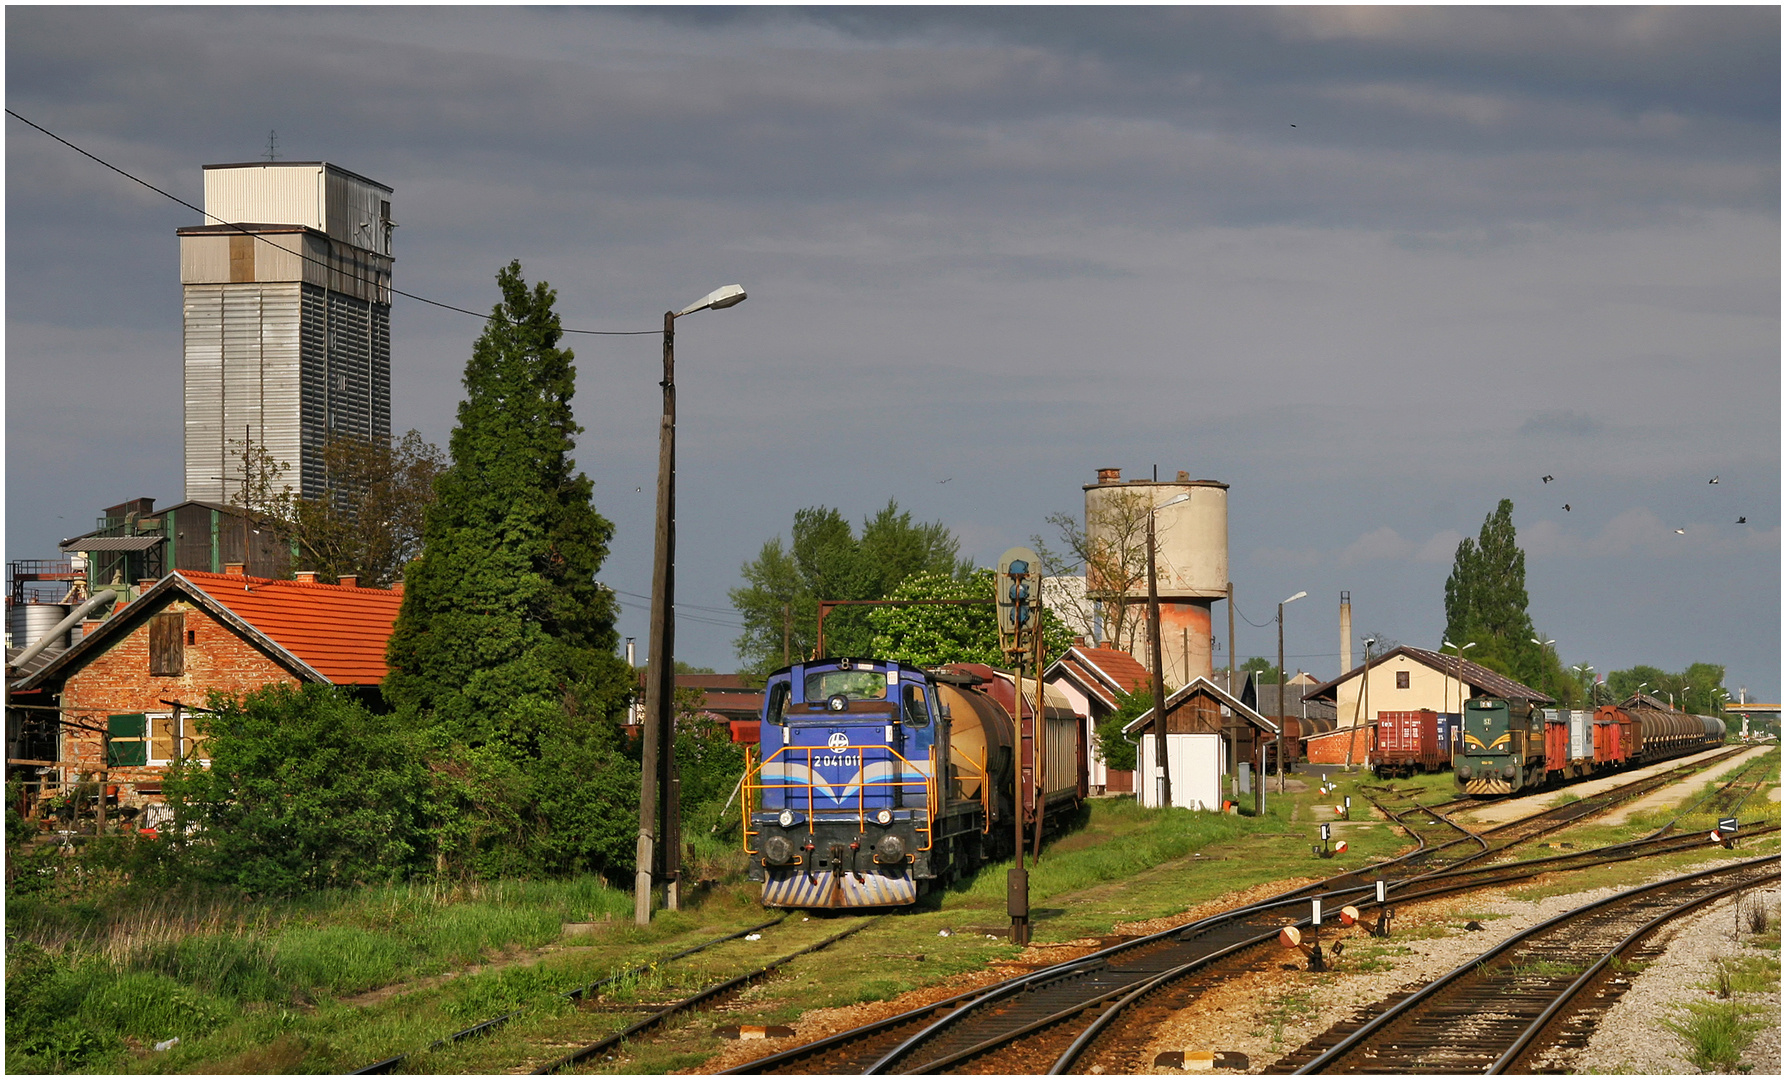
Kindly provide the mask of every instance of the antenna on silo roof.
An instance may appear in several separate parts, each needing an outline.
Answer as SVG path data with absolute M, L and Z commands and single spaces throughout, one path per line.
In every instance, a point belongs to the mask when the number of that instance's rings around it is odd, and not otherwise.
M 278 158 L 277 143 L 277 135 L 276 130 L 269 130 L 269 137 L 268 146 L 264 156 L 270 161 L 276 161 Z

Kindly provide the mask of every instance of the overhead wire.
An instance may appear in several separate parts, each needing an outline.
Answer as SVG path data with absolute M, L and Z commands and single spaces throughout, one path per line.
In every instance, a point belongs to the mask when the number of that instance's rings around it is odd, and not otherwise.
M 363 285 L 426 304 L 483 319 L 500 319 L 505 323 L 510 322 L 497 310 L 488 315 L 398 289 L 391 285 L 361 276 L 304 253 L 283 247 L 237 223 L 227 222 L 125 170 L 23 116 L 11 108 L 6 108 L 6 113 L 56 141 L 125 178 L 193 211 L 212 222 L 229 227 L 262 243 Z M 558 327 L 561 333 L 603 336 L 639 336 L 660 334 L 659 329 L 627 331 L 593 330 Z

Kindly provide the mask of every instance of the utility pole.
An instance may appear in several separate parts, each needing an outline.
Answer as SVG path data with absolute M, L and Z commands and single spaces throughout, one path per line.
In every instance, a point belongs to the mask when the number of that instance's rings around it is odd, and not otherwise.
M 1154 709 L 1154 724 L 1156 759 L 1161 771 L 1160 789 L 1161 807 L 1172 806 L 1170 773 L 1167 756 L 1165 695 L 1162 658 L 1159 599 L 1157 590 L 1154 509 L 1150 507 L 1147 520 L 1148 591 Z
M 1237 660 L 1235 648 L 1234 584 L 1229 580 L 1226 590 L 1226 601 L 1228 625 L 1228 692 L 1232 697 L 1237 692 L 1232 680 L 1236 672 Z
M 647 926 L 651 920 L 653 872 L 659 869 L 666 883 L 665 906 L 674 909 L 674 894 L 668 885 L 675 848 L 659 830 L 659 809 L 669 792 L 668 775 L 674 737 L 665 738 L 665 729 L 673 720 L 673 643 L 675 407 L 674 364 L 674 312 L 664 313 L 662 405 L 652 597 L 649 628 L 641 780 L 640 827 L 636 853 L 635 922 Z
M 680 859 L 679 780 L 675 762 L 674 653 L 675 471 L 676 396 L 674 378 L 674 326 L 676 318 L 703 310 L 719 310 L 741 303 L 747 295 L 739 285 L 720 288 L 680 311 L 665 311 L 663 326 L 663 367 L 657 511 L 647 667 L 643 757 L 641 772 L 640 830 L 636 852 L 635 919 L 640 926 L 650 924 L 654 862 L 665 885 L 665 908 L 677 911 Z M 657 824 L 661 808 L 661 833 Z

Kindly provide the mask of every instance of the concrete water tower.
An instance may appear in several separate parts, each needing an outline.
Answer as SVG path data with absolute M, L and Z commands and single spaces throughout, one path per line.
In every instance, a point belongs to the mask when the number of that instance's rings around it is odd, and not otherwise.
M 1156 572 L 1161 612 L 1162 665 L 1168 691 L 1213 672 L 1211 611 L 1214 600 L 1226 598 L 1228 575 L 1227 484 L 1211 480 L 1191 480 L 1187 471 L 1178 471 L 1175 481 L 1121 480 L 1119 468 L 1101 468 L 1095 484 L 1084 485 L 1087 547 L 1104 555 L 1087 563 L 1087 589 L 1091 593 L 1123 596 L 1125 631 L 1112 644 L 1126 649 L 1151 668 L 1152 661 L 1146 625 L 1147 591 L 1145 549 L 1146 513 L 1184 494 L 1189 498 L 1154 514 L 1158 559 Z M 1107 640 L 1114 634 L 1114 621 L 1106 599 L 1103 634 Z

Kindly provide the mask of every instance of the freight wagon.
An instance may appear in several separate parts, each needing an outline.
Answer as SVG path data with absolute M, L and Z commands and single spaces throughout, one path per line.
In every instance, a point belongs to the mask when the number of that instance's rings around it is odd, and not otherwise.
M 1406 777 L 1418 772 L 1437 772 L 1449 768 L 1451 760 L 1447 745 L 1451 734 L 1448 717 L 1442 742 L 1440 732 L 1440 714 L 1430 710 L 1384 711 L 1378 713 L 1368 763 L 1378 777 Z
M 1522 699 L 1478 698 L 1466 702 L 1463 727 L 1464 744 L 1454 754 L 1454 771 L 1460 788 L 1468 795 L 1501 795 L 1533 788 L 1552 781 L 1564 782 L 1710 749 L 1724 742 L 1725 726 L 1720 719 L 1682 713 L 1640 696 L 1617 706 L 1601 706 L 1590 714 L 1583 710 L 1543 710 Z

